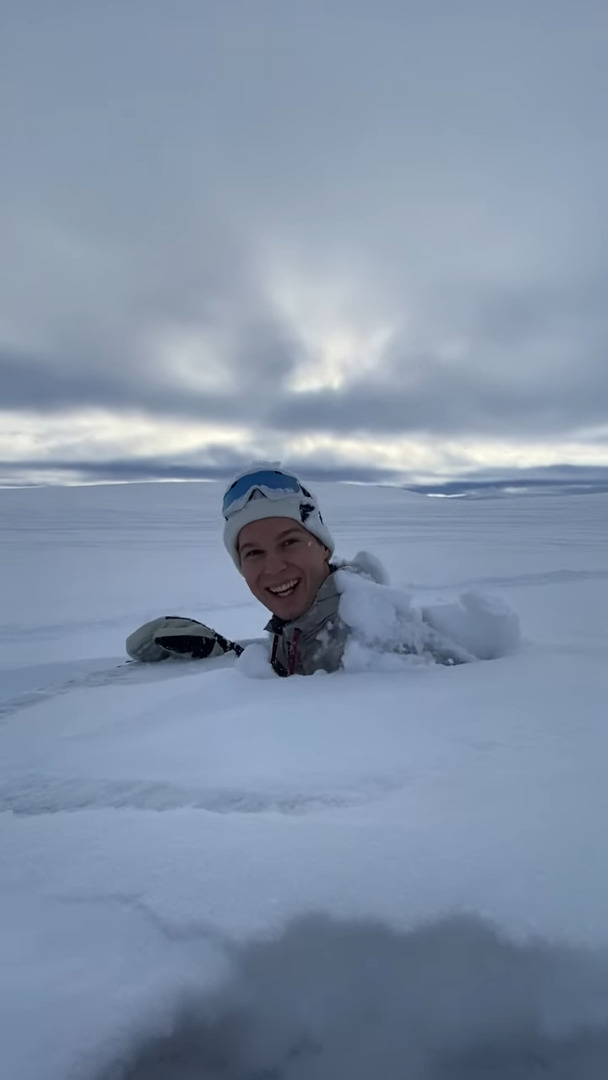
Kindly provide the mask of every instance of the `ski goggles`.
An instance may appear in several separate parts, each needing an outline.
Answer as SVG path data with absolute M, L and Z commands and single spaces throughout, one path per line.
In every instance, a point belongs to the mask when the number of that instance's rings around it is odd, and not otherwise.
M 261 470 L 236 479 L 224 496 L 222 508 L 223 517 L 227 519 L 246 505 L 254 491 L 258 491 L 265 497 L 271 499 L 280 499 L 288 495 L 308 495 L 296 478 L 289 474 L 273 470 Z

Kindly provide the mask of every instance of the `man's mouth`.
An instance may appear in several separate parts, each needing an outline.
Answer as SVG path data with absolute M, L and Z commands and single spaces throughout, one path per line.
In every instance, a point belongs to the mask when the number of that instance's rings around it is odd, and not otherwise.
M 278 586 L 268 587 L 268 591 L 272 593 L 275 597 L 284 598 L 291 596 L 299 584 L 301 579 L 291 579 L 291 580 Z

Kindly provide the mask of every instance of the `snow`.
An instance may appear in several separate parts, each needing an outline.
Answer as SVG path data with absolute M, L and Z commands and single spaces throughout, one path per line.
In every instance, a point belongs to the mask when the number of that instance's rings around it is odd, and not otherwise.
M 430 612 L 437 628 L 501 658 L 453 667 L 409 663 L 387 671 L 355 659 L 346 673 L 282 680 L 270 676 L 264 650 L 251 644 L 237 663 L 168 661 L 156 666 L 121 666 L 126 634 L 157 614 L 191 614 L 231 637 L 256 637 L 266 620 L 220 543 L 218 484 L 143 485 L 0 491 L 0 587 L 4 616 L 0 637 L 0 1076 L 18 1080 L 172 1080 L 273 1076 L 301 1080 L 371 1077 L 464 1080 L 572 1075 L 582 1080 L 608 1076 L 608 849 L 603 837 L 608 809 L 608 543 L 608 498 L 601 494 L 473 501 L 428 499 L 392 489 L 315 485 L 341 557 L 366 548 L 389 570 L 388 593 L 408 610 Z
M 376 670 L 395 672 L 430 662 L 469 662 L 475 659 L 494 659 L 515 652 L 521 643 L 519 619 L 504 601 L 471 591 L 462 594 L 458 600 L 446 603 L 417 605 L 407 590 L 390 587 L 382 571 L 382 588 L 353 570 L 370 560 L 367 552 L 356 556 L 351 568 L 336 571 L 337 586 L 340 593 L 339 611 L 350 632 L 343 660 L 343 668 L 348 672 Z

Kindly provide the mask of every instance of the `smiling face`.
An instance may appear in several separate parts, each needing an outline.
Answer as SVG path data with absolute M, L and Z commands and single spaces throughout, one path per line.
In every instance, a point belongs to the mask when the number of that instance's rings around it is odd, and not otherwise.
M 237 544 L 241 570 L 251 591 L 258 600 L 274 614 L 287 621 L 300 617 L 312 604 L 321 584 L 329 574 L 329 552 L 317 538 L 292 519 L 277 517 L 251 522 L 240 531 Z

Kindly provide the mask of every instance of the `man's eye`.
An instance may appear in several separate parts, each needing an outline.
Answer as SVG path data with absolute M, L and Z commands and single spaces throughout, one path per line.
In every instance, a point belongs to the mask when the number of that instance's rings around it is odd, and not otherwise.
M 258 549 L 250 549 L 245 553 L 244 558 L 247 559 L 257 556 L 261 553 Z
M 298 538 L 292 537 L 294 538 L 286 538 L 283 542 L 283 546 L 290 545 L 291 545 L 298 542 Z

